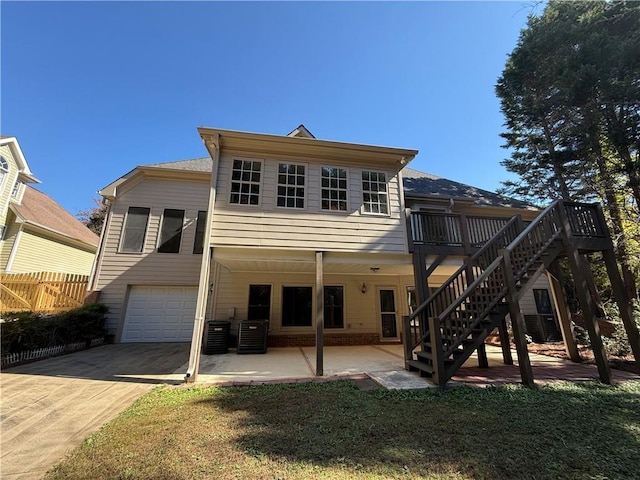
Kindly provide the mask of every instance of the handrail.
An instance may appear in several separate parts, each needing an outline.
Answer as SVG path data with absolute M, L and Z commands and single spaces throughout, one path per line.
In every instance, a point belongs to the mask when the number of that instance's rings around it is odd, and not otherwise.
M 514 217 L 474 254 L 406 319 L 405 325 L 410 326 L 411 330 L 405 350 L 405 358 L 409 360 L 415 348 L 428 341 L 430 334 L 429 328 L 435 329 L 430 339 L 433 348 L 439 352 L 432 351 L 435 373 L 444 368 L 443 360 L 451 357 L 467 339 L 477 340 L 477 327 L 494 325 L 493 321 L 485 322 L 495 307 L 503 301 L 511 286 L 506 282 L 519 282 L 534 265 L 545 264 L 543 256 L 565 232 L 570 237 L 602 237 L 607 235 L 601 213 L 596 205 L 572 203 L 556 200 L 546 208 L 525 228 L 510 237 L 510 230 L 520 217 Z M 448 370 L 443 379 L 438 372 L 438 383 L 450 378 Z M 429 326 L 426 327 L 425 312 L 429 313 Z M 489 262 L 490 258 L 494 258 L 486 268 L 481 264 Z M 418 327 L 411 321 L 419 317 Z M 456 362 L 462 362 L 465 357 L 457 357 Z M 428 312 L 431 304 L 438 308 Z M 482 270 L 474 279 L 477 270 Z M 498 247 L 502 251 L 492 251 Z M 483 256 L 487 257 L 479 262 Z
M 473 263 L 497 243 L 509 230 L 522 219 L 518 216 L 514 216 L 479 250 L 475 253 L 444 283 L 408 317 L 409 323 L 420 315 L 441 295 L 457 280 L 463 281 L 465 278 L 465 274 L 469 266 L 473 266 Z M 411 352 L 420 344 L 425 341 L 428 336 L 428 331 L 422 330 L 421 337 L 411 344 Z M 425 323 L 421 321 L 420 323 L 423 327 Z

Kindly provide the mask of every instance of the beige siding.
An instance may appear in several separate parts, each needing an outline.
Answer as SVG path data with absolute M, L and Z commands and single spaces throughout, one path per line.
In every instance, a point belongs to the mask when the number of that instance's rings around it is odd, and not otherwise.
M 100 300 L 109 306 L 108 327 L 110 331 L 115 332 L 121 319 L 128 285 L 170 285 L 193 286 L 198 284 L 201 255 L 193 254 L 197 214 L 199 210 L 206 210 L 209 191 L 208 180 L 203 182 L 179 180 L 145 179 L 126 192 L 120 194 L 112 206 L 112 214 L 105 232 L 104 252 L 97 270 L 97 282 L 93 288 L 102 291 Z M 130 206 L 151 208 L 143 252 L 138 254 L 134 253 L 118 253 L 124 218 Z M 180 250 L 179 254 L 157 253 L 156 251 L 162 214 L 165 208 L 185 209 L 185 219 Z
M 306 203 L 304 209 L 281 208 L 276 206 L 278 159 L 254 159 L 263 160 L 260 202 L 258 206 L 229 204 L 232 164 L 234 157 L 223 155 L 220 164 L 212 236 L 213 246 L 240 246 L 333 251 L 364 251 L 406 253 L 406 243 L 403 213 L 400 208 L 398 176 L 392 172 L 385 171 L 388 184 L 390 215 L 370 215 L 361 213 L 362 201 L 361 175 L 363 168 L 336 164 L 332 162 L 325 165 L 346 168 L 348 173 L 348 208 L 346 212 L 328 212 L 321 209 L 320 177 L 322 164 L 300 161 L 307 166 L 306 187 Z M 371 171 L 382 171 L 378 168 L 371 167 Z
M 315 327 L 281 327 L 282 303 L 282 286 L 311 286 L 315 293 L 315 275 L 307 274 L 271 274 L 262 272 L 250 273 L 233 273 L 221 267 L 216 289 L 215 310 L 214 315 L 209 314 L 208 319 L 228 320 L 230 308 L 236 310 L 232 328 L 236 328 L 239 321 L 247 318 L 249 284 L 270 284 L 272 293 L 271 304 L 270 334 L 311 334 L 315 332 Z M 377 288 L 394 288 L 396 292 L 396 305 L 398 317 L 398 330 L 401 331 L 401 317 L 408 314 L 406 287 L 414 284 L 411 276 L 379 276 L 371 275 L 363 276 L 341 275 L 333 274 L 324 276 L 324 284 L 328 286 L 343 286 L 345 298 L 344 329 L 327 329 L 332 333 L 380 333 L 379 326 Z M 361 287 L 363 282 L 367 285 L 366 293 L 362 294 Z
M 29 231 L 22 231 L 9 272 L 14 273 L 43 272 L 57 272 L 74 274 L 89 275 L 93 261 L 94 253 L 79 249 L 73 246 L 60 243 Z

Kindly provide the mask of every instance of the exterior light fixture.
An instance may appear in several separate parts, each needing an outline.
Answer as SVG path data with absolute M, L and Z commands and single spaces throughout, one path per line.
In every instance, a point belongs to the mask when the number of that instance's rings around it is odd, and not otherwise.
M 367 289 L 367 287 L 365 283 L 363 282 L 361 286 L 361 291 L 364 295 L 366 293 Z
M 370 266 L 370 271 L 374 273 L 377 273 L 380 269 L 380 267 L 376 266 L 372 266 L 371 268 Z

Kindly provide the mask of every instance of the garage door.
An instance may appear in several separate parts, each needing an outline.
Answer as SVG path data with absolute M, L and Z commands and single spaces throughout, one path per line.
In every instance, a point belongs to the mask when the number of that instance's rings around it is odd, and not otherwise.
M 142 287 L 134 286 L 130 291 L 121 341 L 126 342 L 186 342 L 191 341 L 195 312 L 197 293 L 197 287 L 177 287 L 173 286 L 159 287 Z

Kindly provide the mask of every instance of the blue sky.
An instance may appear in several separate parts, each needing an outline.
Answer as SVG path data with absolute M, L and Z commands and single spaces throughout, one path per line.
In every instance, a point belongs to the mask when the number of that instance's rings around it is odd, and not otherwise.
M 1 2 L 0 134 L 17 136 L 32 171 L 43 182 L 39 187 L 73 213 L 92 206 L 96 191 L 138 165 L 206 156 L 196 128 L 201 126 L 284 135 L 302 123 L 319 139 L 420 149 L 414 168 L 494 191 L 509 175 L 498 163 L 509 154 L 502 147 L 503 120 L 493 88 L 532 8 L 532 2 L 281 2 L 202 2 L 184 3 L 162 2 Z

